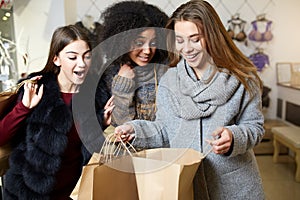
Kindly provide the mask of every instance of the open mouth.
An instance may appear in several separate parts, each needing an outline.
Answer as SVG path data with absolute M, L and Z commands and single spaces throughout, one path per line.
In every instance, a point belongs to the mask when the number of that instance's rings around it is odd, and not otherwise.
M 149 62 L 149 57 L 144 57 L 140 56 L 138 57 L 140 61 L 145 62 Z
M 74 71 L 74 75 L 75 73 L 78 78 L 83 78 L 85 74 L 85 71 Z

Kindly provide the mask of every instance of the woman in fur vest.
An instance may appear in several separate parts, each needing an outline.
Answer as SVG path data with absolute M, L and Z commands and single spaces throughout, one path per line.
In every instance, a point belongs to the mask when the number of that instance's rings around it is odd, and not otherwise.
M 83 85 L 91 65 L 91 45 L 88 38 L 82 30 L 73 25 L 69 25 L 56 29 L 52 37 L 47 63 L 44 68 L 39 72 L 33 73 L 29 77 L 39 76 L 38 83 L 32 86 L 37 92 L 43 88 L 43 96 L 39 95 L 41 101 L 33 108 L 28 107 L 20 100 L 14 108 L 2 121 L 5 126 L 0 126 L 2 134 L 6 135 L 14 146 L 13 151 L 10 156 L 10 168 L 6 173 L 4 179 L 4 196 L 6 200 L 15 199 L 47 199 L 64 200 L 68 199 L 80 176 L 82 167 L 89 159 L 92 152 L 87 151 L 87 144 L 83 143 L 82 136 L 79 132 L 77 127 L 82 125 L 88 119 L 89 113 L 82 113 L 82 118 L 78 118 L 73 114 L 76 109 L 73 102 L 75 97 L 82 91 Z M 97 118 L 100 122 L 100 126 L 108 126 L 110 119 L 110 114 L 113 107 L 112 101 L 108 101 L 105 112 L 98 109 Z M 90 95 L 84 90 L 85 95 Z

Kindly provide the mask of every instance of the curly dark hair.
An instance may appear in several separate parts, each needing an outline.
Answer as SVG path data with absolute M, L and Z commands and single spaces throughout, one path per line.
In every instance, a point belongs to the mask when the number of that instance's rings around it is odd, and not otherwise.
M 123 2 L 114 3 L 104 11 L 101 15 L 103 30 L 100 36 L 100 41 L 103 42 L 103 51 L 106 55 L 106 59 L 110 60 L 112 64 L 121 64 L 126 63 L 131 61 L 128 55 L 128 52 L 131 46 L 132 41 L 142 32 L 146 29 L 150 27 L 154 27 L 156 32 L 157 45 L 157 49 L 154 57 L 151 62 L 162 62 L 167 59 L 166 42 L 164 28 L 169 18 L 166 14 L 157 7 L 153 5 L 147 3 L 143 1 L 121 1 Z

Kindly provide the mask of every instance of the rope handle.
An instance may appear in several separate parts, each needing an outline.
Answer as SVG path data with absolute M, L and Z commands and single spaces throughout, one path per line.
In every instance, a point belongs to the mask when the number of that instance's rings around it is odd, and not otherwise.
M 27 80 L 24 80 L 16 85 L 12 87 L 7 89 L 8 90 L 6 90 L 1 93 L 8 93 L 12 92 L 17 93 L 22 86 L 26 83 L 31 83 L 36 84 L 37 82 L 37 80 L 25 79 Z
M 117 137 L 113 134 L 111 134 L 107 136 L 101 148 L 99 153 L 100 157 L 99 162 L 102 163 L 106 163 L 110 162 L 115 158 L 119 157 L 123 155 L 123 156 L 127 154 L 131 156 L 132 157 L 133 155 L 131 151 L 133 151 L 133 153 L 137 153 L 136 149 L 133 146 L 133 145 L 128 142 L 124 143 L 121 139 L 120 142 L 117 142 Z

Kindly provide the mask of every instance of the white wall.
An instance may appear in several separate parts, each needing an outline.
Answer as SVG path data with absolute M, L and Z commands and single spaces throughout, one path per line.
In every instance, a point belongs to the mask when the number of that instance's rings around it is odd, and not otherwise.
M 248 46 L 238 43 L 238 47 L 248 56 L 254 51 L 257 46 L 265 48 L 265 53 L 270 57 L 270 66 L 264 69 L 260 74 L 266 86 L 270 87 L 272 90 L 270 94 L 271 100 L 271 106 L 265 111 L 266 118 L 276 118 L 276 101 L 278 94 L 278 88 L 276 84 L 276 71 L 275 66 L 276 62 L 300 62 L 300 57 L 299 52 L 300 42 L 299 38 L 300 32 L 300 28 L 297 21 L 300 17 L 300 0 L 294 0 L 230 0 L 226 1 L 218 0 L 208 0 L 215 7 L 221 18 L 225 26 L 229 18 L 237 12 L 240 13 L 240 17 L 249 22 L 245 29 L 248 34 L 251 30 L 250 22 L 254 20 L 257 14 L 266 13 L 266 17 L 273 21 L 272 30 L 274 37 L 272 41 L 262 44 L 256 44 L 249 42 Z M 48 52 L 48 47 L 51 35 L 56 27 L 64 25 L 65 23 L 64 1 L 60 0 L 15 0 L 15 13 L 14 13 L 16 37 L 19 45 L 19 57 L 18 64 L 20 73 L 27 70 L 30 72 L 40 70 L 45 64 Z M 85 14 L 92 15 L 96 21 L 99 19 L 100 13 L 109 5 L 117 0 L 77 0 L 77 9 L 75 11 L 79 22 Z M 177 6 L 186 1 L 180 0 L 150 0 L 146 2 L 152 3 L 164 10 L 169 16 Z M 25 52 L 29 54 L 29 65 L 25 67 L 20 56 Z M 69 22 L 77 18 L 70 15 L 70 7 L 66 7 L 69 17 L 65 18 Z M 290 93 L 296 90 L 292 90 L 284 94 L 286 99 L 294 96 Z M 65 0 L 66 6 L 73 0 Z M 300 102 L 298 98 L 297 102 Z
M 292 89 L 281 87 L 276 85 L 276 62 L 300 62 L 300 39 L 299 41 L 300 29 L 298 20 L 300 17 L 300 0 L 275 0 L 276 5 L 271 11 L 270 9 L 270 13 L 274 22 L 273 32 L 274 36 L 274 42 L 270 51 L 271 59 L 270 61 L 272 66 L 262 73 L 262 78 L 272 89 L 272 101 L 270 112 L 268 116 L 272 118 L 276 118 L 277 97 L 281 98 L 284 102 L 287 101 L 300 105 L 300 90 Z M 285 111 L 283 109 L 283 114 Z
M 18 56 L 18 61 L 19 73 L 28 71 L 30 72 L 39 70 L 43 67 L 46 62 L 47 57 L 48 53 L 49 43 L 53 32 L 56 27 L 61 26 L 65 24 L 64 13 L 63 1 L 59 0 L 14 0 L 14 10 L 15 30 L 16 40 L 18 48 L 17 54 Z M 29 66 L 24 65 L 22 57 L 23 53 L 27 53 L 29 57 Z

